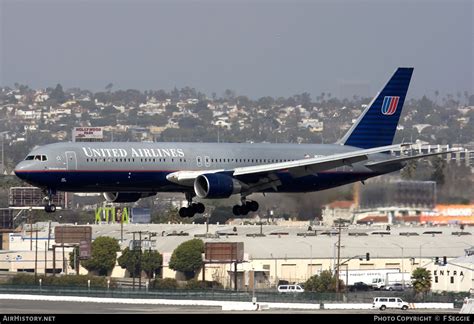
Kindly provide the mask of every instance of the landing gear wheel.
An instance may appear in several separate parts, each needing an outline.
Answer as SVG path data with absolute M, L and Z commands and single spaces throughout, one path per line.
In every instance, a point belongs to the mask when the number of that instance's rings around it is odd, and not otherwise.
M 188 209 L 189 208 L 183 207 L 179 209 L 179 216 L 183 218 L 187 217 Z
M 234 205 L 232 210 L 234 215 L 237 216 L 239 216 L 241 214 L 240 211 L 241 206 L 239 205 Z
M 195 204 L 195 208 L 194 206 L 196 213 L 202 214 L 203 212 L 204 214 L 205 208 L 204 204 L 200 203 Z
M 56 206 L 53 204 L 47 204 L 49 205 L 45 205 L 44 209 L 47 213 L 51 213 L 56 211 Z
M 250 201 L 246 203 L 246 207 L 250 210 L 248 211 L 256 212 L 258 210 L 259 206 L 258 202 L 254 201 Z
M 56 210 L 56 206 L 53 204 L 52 203 L 53 196 L 56 194 L 56 190 L 54 189 L 49 188 L 47 189 L 46 189 L 42 192 L 47 196 L 42 200 L 46 200 L 46 204 L 44 208 L 44 210 L 48 213 L 55 212 Z
M 188 207 L 183 207 L 179 209 L 179 213 L 180 217 L 192 217 L 196 214 L 198 213 L 200 214 L 204 213 L 205 209 L 205 208 L 204 204 L 200 203 L 193 203 L 192 200 L 195 196 L 194 192 L 185 192 L 185 196 L 188 203 Z

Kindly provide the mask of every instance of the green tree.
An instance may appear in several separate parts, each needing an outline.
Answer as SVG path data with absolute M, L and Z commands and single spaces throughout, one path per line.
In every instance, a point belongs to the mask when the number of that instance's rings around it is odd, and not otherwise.
M 430 180 L 435 181 L 438 185 L 442 186 L 445 182 L 444 170 L 446 165 L 444 158 L 440 156 L 437 156 L 432 159 L 432 163 L 433 171 L 431 175 Z
M 413 286 L 416 293 L 426 293 L 430 291 L 431 287 L 431 272 L 425 268 L 417 268 L 413 271 L 412 276 L 412 280 Z
M 100 275 L 106 275 L 112 270 L 115 265 L 116 259 L 116 253 L 121 250 L 119 244 L 116 239 L 109 237 L 97 237 L 92 243 L 91 259 L 82 261 L 81 264 L 83 266 L 89 271 L 96 271 Z
M 146 250 L 143 254 L 142 259 L 142 268 L 143 270 L 146 274 L 148 278 L 153 278 L 154 273 L 155 274 L 157 275 L 161 273 L 162 263 L 163 259 L 161 254 L 157 251 Z
M 304 285 L 306 291 L 325 292 L 336 292 L 336 279 L 335 275 L 333 275 L 331 271 L 325 270 L 320 273 L 320 275 L 315 275 L 309 278 Z M 339 279 L 339 291 L 344 291 L 344 282 Z
M 57 84 L 56 88 L 50 93 L 50 98 L 56 100 L 59 104 L 63 103 L 66 101 L 66 97 L 65 95 L 62 87 L 61 84 Z
M 202 255 L 201 255 L 204 251 L 204 244 L 202 240 L 198 239 L 192 239 L 181 244 L 174 250 L 169 263 L 169 267 L 174 270 L 182 272 L 185 276 L 187 280 L 195 277 L 195 273 L 202 267 Z
M 74 247 L 73 251 L 69 253 L 69 265 L 72 269 L 77 270 L 75 269 L 76 267 L 75 261 L 79 256 L 79 247 L 77 246 L 75 247 Z
M 118 263 L 122 268 L 127 270 L 131 276 L 133 276 L 137 277 L 139 274 L 139 251 L 135 251 L 131 250 L 127 247 L 122 251 L 122 255 L 117 259 Z
M 402 169 L 401 174 L 402 179 L 408 180 L 412 180 L 415 178 L 417 166 L 418 166 L 418 161 L 414 160 L 409 160 L 404 168 Z

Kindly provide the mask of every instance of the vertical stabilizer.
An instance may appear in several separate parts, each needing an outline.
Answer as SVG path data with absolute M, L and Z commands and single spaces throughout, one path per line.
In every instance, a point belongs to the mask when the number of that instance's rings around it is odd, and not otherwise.
M 395 72 L 391 78 L 385 86 L 373 100 L 349 130 L 338 143 L 367 149 L 382 146 L 391 145 L 394 137 L 403 106 L 410 81 L 413 72 L 413 68 L 403 68 L 399 67 Z

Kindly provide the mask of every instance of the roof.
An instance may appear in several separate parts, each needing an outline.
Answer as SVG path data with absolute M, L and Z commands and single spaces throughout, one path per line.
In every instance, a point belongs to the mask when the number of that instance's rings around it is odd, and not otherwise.
M 328 208 L 333 209 L 350 209 L 354 204 L 354 202 L 352 201 L 335 201 L 325 206 Z
M 359 225 L 351 225 L 348 229 L 343 229 L 341 237 L 341 258 L 348 258 L 357 255 L 364 255 L 369 251 L 371 258 L 404 257 L 427 257 L 446 256 L 451 258 L 465 255 L 465 250 L 473 245 L 474 227 L 468 226 L 464 231 L 472 235 L 452 235 L 453 232 L 459 232 L 459 226 L 432 227 L 424 226 L 403 226 L 391 225 L 390 234 L 371 234 L 377 232 L 386 231 L 386 227 Z M 314 226 L 312 232 L 307 232 L 307 226 L 293 227 L 266 225 L 262 226 L 264 237 L 252 236 L 246 234 L 260 234 L 260 225 L 209 225 L 209 233 L 224 232 L 232 232 L 233 227 L 237 227 L 237 235 L 203 239 L 207 242 L 244 242 L 244 253 L 248 254 L 250 259 L 271 259 L 280 258 L 284 259 L 313 258 L 333 258 L 337 239 L 337 235 L 320 235 L 324 231 L 328 231 L 332 229 Z M 180 243 L 194 238 L 195 234 L 206 234 L 206 224 L 125 224 L 124 229 L 124 245 L 128 246 L 133 231 L 145 231 L 156 232 L 156 248 L 161 252 L 172 252 Z M 109 225 L 93 225 L 93 238 L 100 236 L 110 236 L 120 239 L 120 224 L 111 224 Z M 189 233 L 189 236 L 165 236 L 172 231 Z M 354 231 L 367 233 L 367 235 L 347 235 Z M 270 235 L 278 232 L 286 235 Z M 318 235 L 314 236 L 315 229 Z M 424 234 L 426 231 L 433 234 Z

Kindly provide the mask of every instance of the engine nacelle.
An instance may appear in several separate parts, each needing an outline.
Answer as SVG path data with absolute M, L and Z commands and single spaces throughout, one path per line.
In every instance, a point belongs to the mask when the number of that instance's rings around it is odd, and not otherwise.
M 135 193 L 113 192 L 104 192 L 103 195 L 104 197 L 108 202 L 121 203 L 135 202 L 142 198 L 144 198 L 155 195 L 157 193 Z
M 211 174 L 204 174 L 200 175 L 195 179 L 194 184 L 194 190 L 196 194 L 199 198 L 207 198 L 211 199 L 216 198 L 227 198 L 234 194 L 238 193 L 242 191 L 243 184 L 237 180 L 229 176 L 223 174 L 213 173 L 215 174 L 209 173 Z

